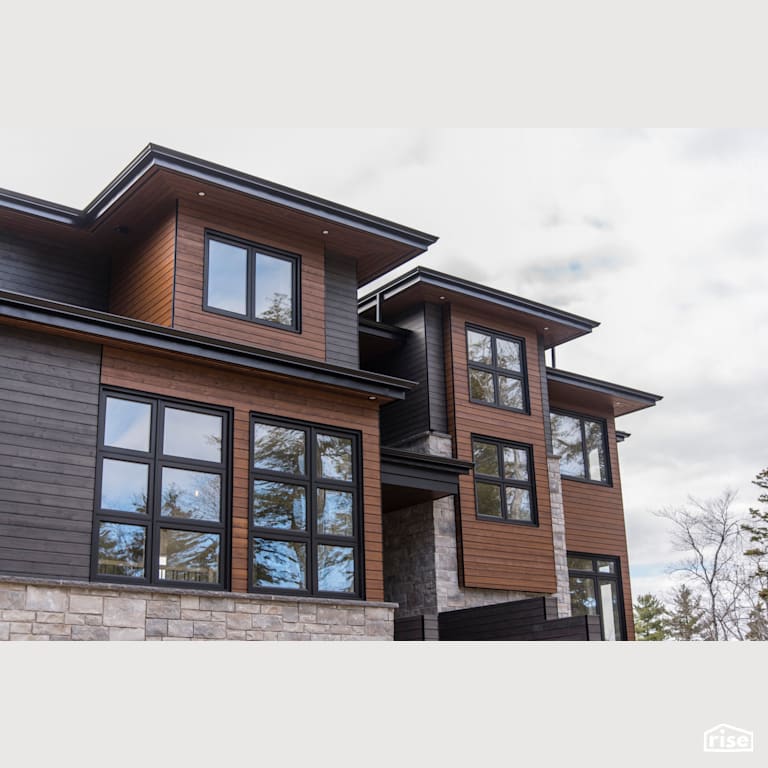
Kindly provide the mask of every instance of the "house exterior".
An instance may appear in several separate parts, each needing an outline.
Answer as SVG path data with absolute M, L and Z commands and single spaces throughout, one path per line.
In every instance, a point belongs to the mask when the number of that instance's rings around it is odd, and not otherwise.
M 419 267 L 358 300 L 358 290 L 427 250 L 437 239 L 429 234 L 151 144 L 82 211 L 2 190 L 0 203 L 0 639 L 632 639 L 631 599 L 617 450 L 616 416 L 653 405 L 658 396 L 545 366 L 545 351 L 592 331 L 594 321 Z

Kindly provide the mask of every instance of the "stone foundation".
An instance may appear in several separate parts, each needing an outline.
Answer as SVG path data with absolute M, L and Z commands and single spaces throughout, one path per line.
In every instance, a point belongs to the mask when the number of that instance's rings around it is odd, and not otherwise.
M 0 640 L 393 640 L 394 604 L 331 599 L 275 596 L 100 584 L 72 581 L 34 579 L 0 578 Z

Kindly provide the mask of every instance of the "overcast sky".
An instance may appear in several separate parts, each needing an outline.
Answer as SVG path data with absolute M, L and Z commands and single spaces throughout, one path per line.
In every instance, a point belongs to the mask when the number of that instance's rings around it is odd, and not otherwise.
M 484 16 L 460 17 L 450 5 L 434 18 L 412 6 L 405 24 L 397 3 L 376 19 L 359 15 L 353 3 L 302 4 L 265 11 L 257 4 L 243 14 L 234 3 L 220 2 L 213 17 L 193 2 L 179 7 L 136 2 L 127 15 L 104 15 L 103 4 L 73 2 L 6 9 L 0 58 L 4 73 L 0 154 L 0 187 L 83 208 L 150 140 L 438 235 L 441 240 L 416 262 L 601 321 L 593 334 L 558 349 L 558 366 L 665 396 L 656 407 L 619 419 L 617 427 L 633 434 L 620 448 L 634 594 L 669 586 L 664 569 L 674 558 L 654 509 L 684 504 L 689 493 L 705 499 L 733 487 L 741 511 L 755 503 L 754 475 L 768 464 L 765 436 L 768 297 L 768 131 L 715 128 L 691 130 L 601 129 L 524 129 L 514 124 L 605 125 L 644 123 L 635 88 L 665 58 L 663 45 L 642 74 L 625 65 L 620 90 L 600 55 L 582 55 L 552 64 L 537 56 L 522 28 L 500 30 Z M 684 64 L 666 71 L 655 108 L 681 125 L 677 81 L 700 98 L 690 116 L 712 118 L 707 93 L 693 86 Z M 587 115 L 577 100 L 582 82 L 594 76 L 605 90 L 589 93 Z M 724 105 L 733 93 L 714 73 L 709 83 Z M 470 56 L 457 42 L 468 37 L 476 40 Z M 569 42 L 554 30 L 555 42 L 568 52 Z

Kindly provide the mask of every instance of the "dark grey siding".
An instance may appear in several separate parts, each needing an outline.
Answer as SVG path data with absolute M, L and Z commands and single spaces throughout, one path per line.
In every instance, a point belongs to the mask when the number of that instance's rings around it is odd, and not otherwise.
M 448 433 L 445 374 L 445 366 L 442 306 L 427 303 L 425 307 L 425 325 L 429 422 L 430 430 L 437 432 Z
M 0 290 L 12 291 L 99 310 L 108 310 L 108 267 L 102 259 L 82 253 L 73 253 L 54 244 L 19 240 L 6 233 L 0 235 Z
M 0 326 L 0 574 L 88 579 L 94 483 L 100 367 L 100 346 Z
M 357 304 L 357 278 L 355 261 L 331 254 L 325 254 L 325 310 L 326 332 L 326 361 L 330 363 L 359 369 L 359 350 Z
M 543 337 L 540 334 L 537 341 L 538 345 L 538 355 L 541 385 L 542 406 L 544 417 L 544 423 L 546 447 L 548 455 L 553 455 L 553 447 L 550 416 L 550 407 L 549 402 L 544 343 Z

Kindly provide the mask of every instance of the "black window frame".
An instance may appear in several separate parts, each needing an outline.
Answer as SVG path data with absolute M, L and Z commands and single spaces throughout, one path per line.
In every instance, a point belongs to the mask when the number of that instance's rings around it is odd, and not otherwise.
M 256 594 L 290 595 L 357 600 L 365 600 L 363 506 L 363 465 L 361 432 L 313 422 L 279 417 L 270 414 L 251 412 L 249 422 L 248 551 L 248 591 Z M 306 543 L 307 589 L 302 589 L 258 586 L 254 584 L 254 542 L 255 538 Z M 253 503 L 254 482 L 258 480 L 298 485 L 305 488 L 307 530 L 254 526 Z M 305 436 L 305 471 L 304 475 L 254 468 L 254 423 L 263 424 L 303 432 Z M 318 567 L 317 548 L 322 545 L 353 547 L 354 569 L 354 590 L 349 592 L 321 591 L 318 587 Z M 352 516 L 353 534 L 350 538 L 317 533 L 317 508 L 316 493 L 318 489 L 338 490 L 352 493 Z M 317 434 L 330 435 L 352 440 L 352 482 L 347 482 L 321 477 L 316 471 L 318 461 L 315 439 Z
M 619 625 L 617 629 L 620 635 L 616 640 L 621 641 L 627 640 L 627 632 L 623 593 L 623 587 L 621 573 L 621 558 L 614 555 L 598 555 L 591 553 L 568 551 L 567 558 L 590 559 L 592 566 L 590 570 L 572 568 L 568 563 L 569 589 L 570 594 L 570 581 L 572 577 L 581 578 L 592 578 L 596 599 L 597 615 L 600 620 L 601 639 L 605 640 L 605 632 L 602 608 L 602 603 L 599 598 L 599 579 L 612 581 L 616 584 L 617 606 L 619 617 Z M 597 561 L 611 561 L 614 566 L 614 573 L 598 572 Z
M 560 415 L 578 419 L 580 423 L 582 454 L 585 471 L 585 476 L 566 474 L 560 469 L 561 478 L 569 480 L 606 487 L 613 487 L 611 460 L 611 455 L 609 449 L 607 420 L 603 417 L 591 415 L 558 408 L 550 408 L 550 429 L 551 427 L 551 415 Z M 594 480 L 589 477 L 590 469 L 585 427 L 585 420 L 601 424 L 603 449 L 605 458 L 606 480 Z
M 203 275 L 203 310 L 212 313 L 276 329 L 297 333 L 301 333 L 301 255 L 247 240 L 217 231 L 206 229 L 205 235 Z M 209 275 L 209 250 L 211 240 L 246 249 L 247 254 L 246 261 L 246 312 L 243 314 L 210 305 L 208 299 Z M 291 325 L 272 322 L 255 316 L 256 257 L 259 253 L 290 262 L 292 266 L 292 321 Z
M 229 591 L 231 583 L 230 565 L 232 478 L 232 433 L 233 413 L 231 408 L 109 386 L 100 389 L 92 540 L 90 566 L 90 581 L 214 591 Z M 219 534 L 219 580 L 215 583 L 160 578 L 159 554 L 162 529 Z M 164 467 L 220 475 L 220 520 L 216 522 L 167 516 L 162 516 L 162 471 Z M 166 408 L 220 417 L 222 421 L 221 462 L 192 459 L 163 453 L 162 440 Z M 145 527 L 144 577 L 99 573 L 99 534 L 101 522 Z M 103 463 L 106 458 L 149 465 L 147 511 L 143 514 L 101 508 Z M 105 446 L 106 404 L 108 397 L 151 405 L 149 451 L 141 451 Z
M 497 459 L 500 473 L 498 477 L 478 473 L 476 467 L 473 472 L 474 482 L 475 513 L 478 520 L 531 527 L 538 527 L 539 523 L 533 451 L 533 445 L 477 434 L 471 434 L 472 457 L 474 461 L 474 445 L 476 441 L 495 445 L 497 450 Z M 503 477 L 503 447 L 527 451 L 528 482 L 514 479 L 507 479 Z M 505 490 L 506 486 L 530 491 L 531 517 L 530 521 L 509 518 L 508 514 Z M 478 492 L 477 488 L 478 482 L 496 485 L 500 488 L 502 518 L 479 514 Z
M 473 324 L 468 323 L 465 327 L 465 346 L 467 363 L 468 387 L 469 402 L 496 408 L 515 413 L 530 415 L 530 404 L 526 355 L 526 342 L 525 338 L 493 330 Z M 499 403 L 499 392 L 498 379 L 499 375 L 520 380 L 523 398 L 523 408 L 516 408 Z M 491 366 L 470 360 L 469 340 L 468 336 L 470 331 L 492 337 L 492 362 Z M 497 362 L 496 339 L 500 339 L 518 344 L 520 348 L 520 372 L 498 367 Z M 471 374 L 472 369 L 492 374 L 494 387 L 494 402 L 472 398 Z

